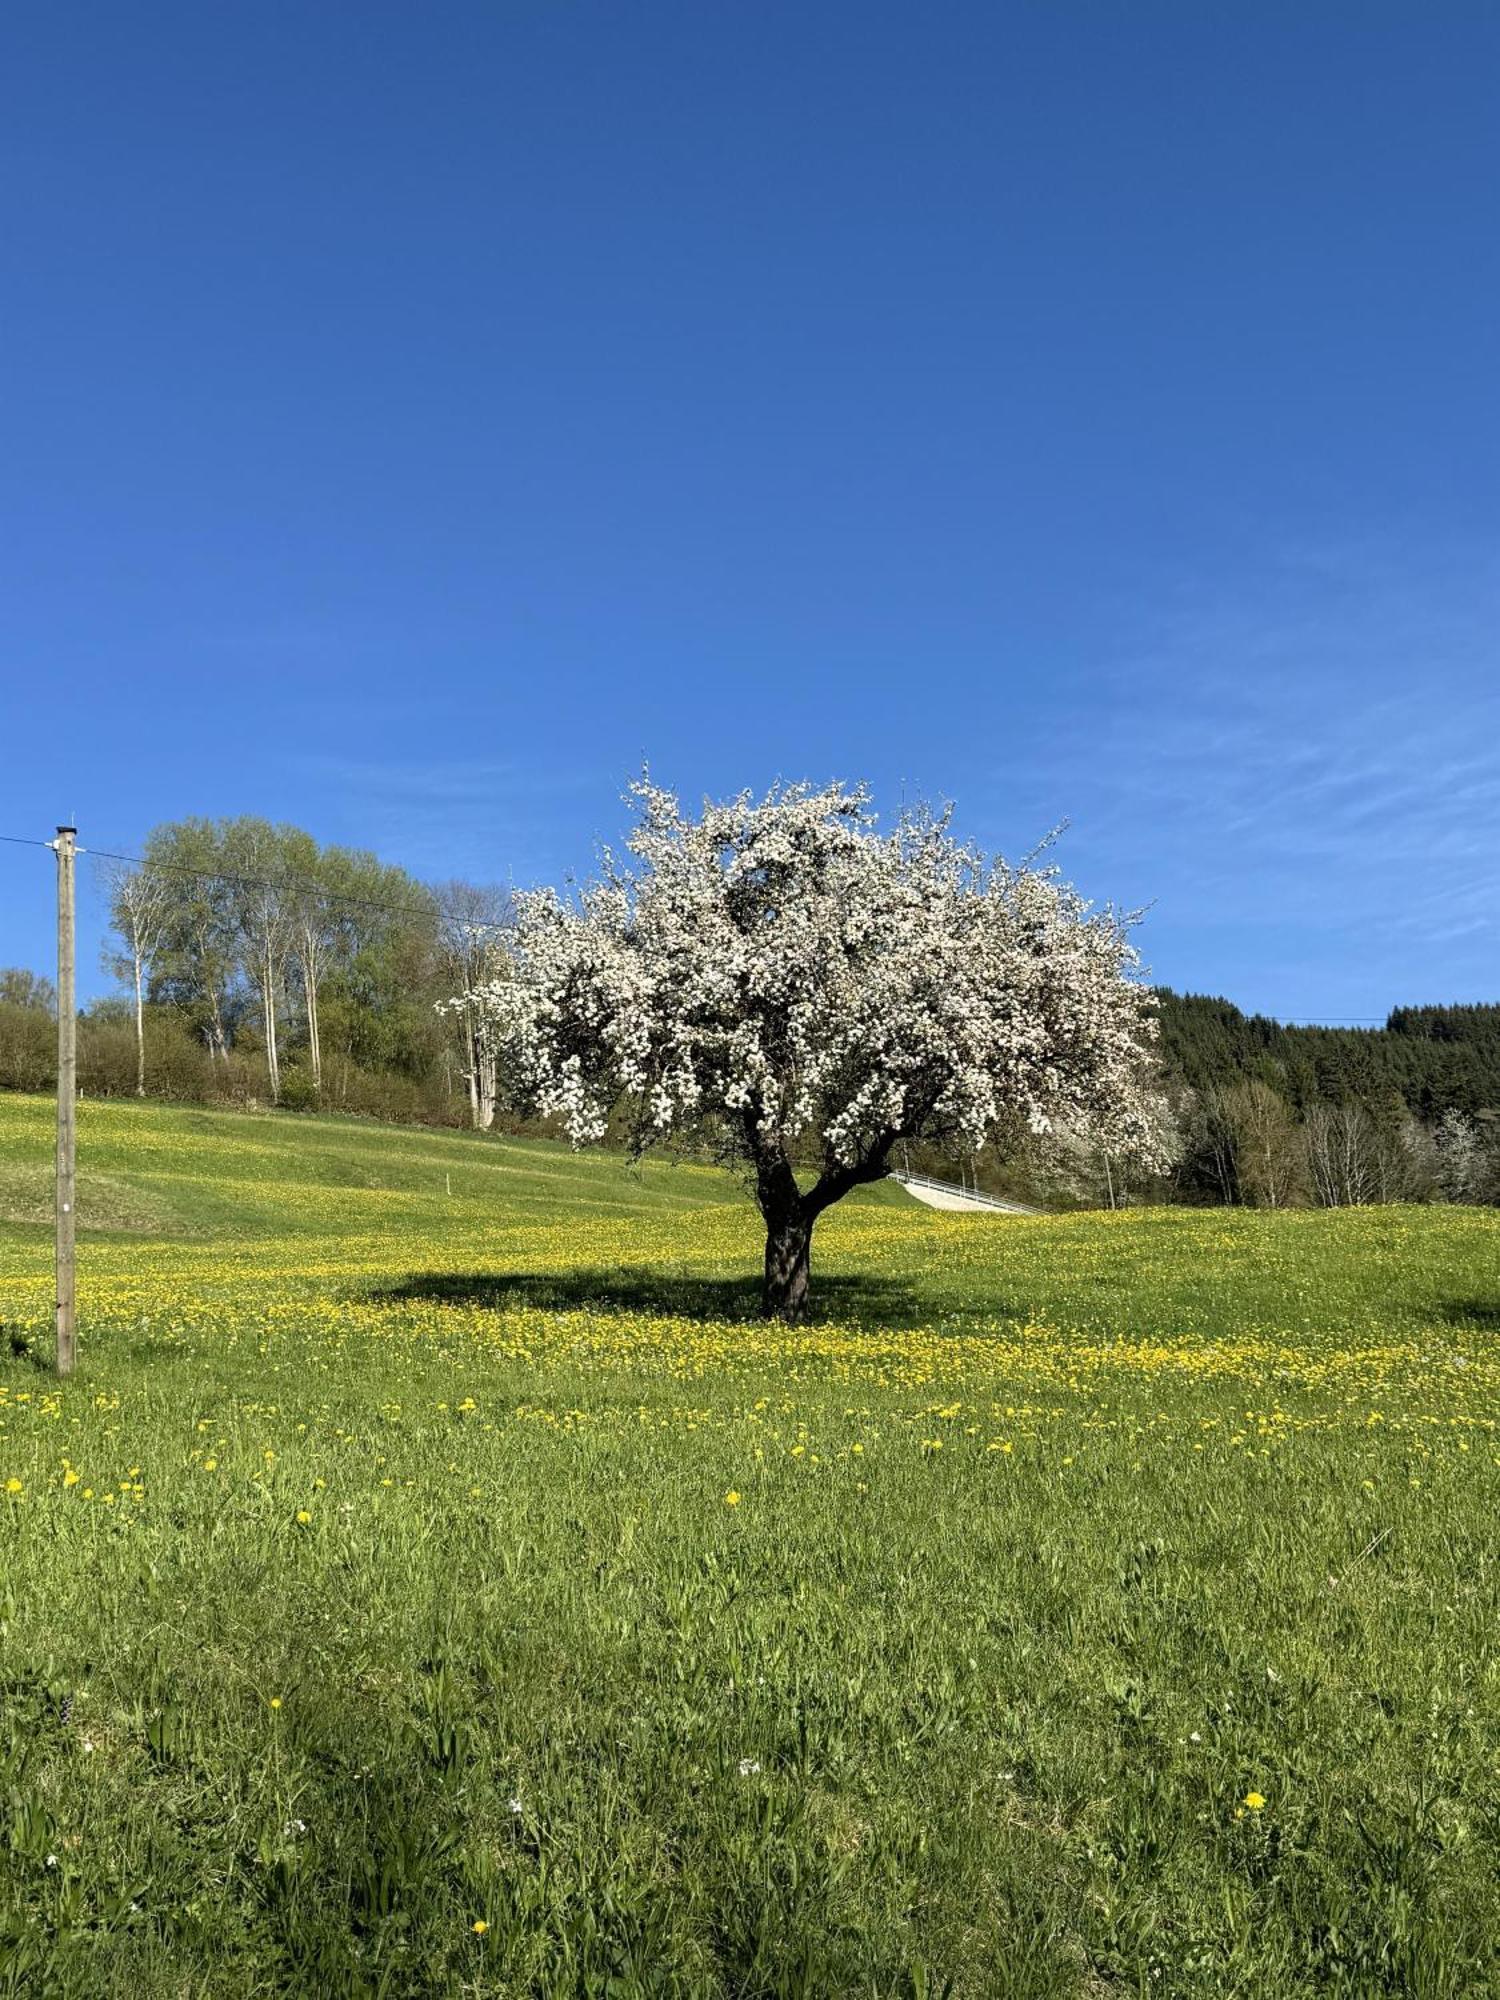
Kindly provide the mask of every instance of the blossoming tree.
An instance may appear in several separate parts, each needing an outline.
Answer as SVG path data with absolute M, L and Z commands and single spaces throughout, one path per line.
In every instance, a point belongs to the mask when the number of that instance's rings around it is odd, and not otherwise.
M 767 1232 L 764 1301 L 767 1314 L 793 1320 L 806 1310 L 812 1229 L 819 1215 L 855 1187 L 883 1178 L 898 1141 L 933 1140 L 976 1152 L 996 1132 L 1063 1119 L 1118 1147 L 1150 1148 L 1150 1099 L 1143 1062 L 1153 1030 L 1150 994 L 1130 976 L 1137 961 L 1120 918 L 1086 906 L 1053 870 L 989 860 L 953 837 L 949 815 L 910 809 L 886 833 L 878 830 L 863 788 L 788 786 L 685 814 L 675 797 L 645 780 L 631 788 L 640 813 L 624 859 L 606 854 L 601 879 L 569 901 L 547 890 L 521 897 L 507 978 L 486 983 L 463 1004 L 483 1009 L 501 1044 L 503 1067 L 517 1101 L 560 1120 L 575 1146 L 598 1140 L 622 1097 L 631 1105 L 636 1150 L 689 1130 L 710 1133 L 747 1166 Z

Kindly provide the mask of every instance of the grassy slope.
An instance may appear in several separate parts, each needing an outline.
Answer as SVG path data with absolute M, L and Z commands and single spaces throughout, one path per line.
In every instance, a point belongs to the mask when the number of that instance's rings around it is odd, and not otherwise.
M 23 1358 L 0 1367 L 0 1991 L 77 1993 L 923 1993 L 1159 1993 L 1486 1992 L 1497 1976 L 1496 1411 L 1500 1233 L 1493 1215 L 1444 1210 L 1289 1216 L 1154 1214 L 1005 1221 L 936 1216 L 882 1189 L 826 1218 L 816 1255 L 824 1321 L 795 1336 L 753 1322 L 754 1219 L 721 1175 L 411 1130 L 86 1103 L 81 1113 L 83 1368 L 61 1392 Z M 46 1339 L 49 1104 L 0 1097 L 0 1321 Z

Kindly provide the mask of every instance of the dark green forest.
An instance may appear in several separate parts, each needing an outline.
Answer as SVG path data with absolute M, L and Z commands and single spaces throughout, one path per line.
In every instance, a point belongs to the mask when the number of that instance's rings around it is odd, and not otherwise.
M 105 964 L 120 988 L 79 1016 L 79 1084 L 84 1093 L 372 1116 L 407 1121 L 519 1130 L 481 1013 L 448 1004 L 507 972 L 508 892 L 463 880 L 426 884 L 368 852 L 321 845 L 299 828 L 243 818 L 173 822 L 154 829 L 139 863 L 97 863 L 89 884 L 110 911 Z M 912 1147 L 908 1165 L 1050 1206 L 1170 1200 L 1270 1206 L 1345 1205 L 1394 1200 L 1500 1201 L 1500 1005 L 1398 1005 L 1380 1027 L 1289 1027 L 1218 998 L 1159 989 L 1158 1092 L 1171 1170 L 1149 1174 L 1065 1131 L 963 1161 Z M 56 997 L 45 975 L 18 967 L 0 972 L 0 1088 L 41 1091 L 55 1087 Z
M 1244 1014 L 1228 1000 L 1159 989 L 1161 1046 L 1169 1074 L 1198 1092 L 1258 1078 L 1276 1089 L 1299 1114 L 1319 1103 L 1396 1098 L 1414 1115 L 1434 1123 L 1452 1110 L 1470 1117 L 1500 1113 L 1500 1005 L 1396 1006 L 1380 1028 L 1285 1026 L 1264 1016 Z

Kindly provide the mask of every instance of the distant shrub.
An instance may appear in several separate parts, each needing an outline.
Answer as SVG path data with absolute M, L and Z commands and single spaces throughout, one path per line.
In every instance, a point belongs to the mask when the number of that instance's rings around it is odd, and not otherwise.
M 281 1071 L 279 1104 L 282 1109 L 295 1112 L 309 1112 L 319 1109 L 320 1094 L 318 1085 L 309 1069 L 299 1064 L 288 1064 Z
M 78 1086 L 86 1096 L 124 1097 L 134 1094 L 136 1087 L 136 1046 L 133 1026 L 114 1018 L 97 1019 L 84 1016 L 79 1022 L 78 1045 Z
M 206 1102 L 211 1093 L 211 1066 L 206 1050 L 177 1015 L 162 1009 L 147 1009 L 144 1022 L 146 1091 L 149 1096 L 184 1102 Z M 92 1010 L 80 1018 L 78 1036 L 78 1085 L 85 1095 L 115 1098 L 135 1095 L 137 1087 L 137 1050 L 133 1017 L 125 1010 L 110 1007 Z
M 0 1088 L 28 1091 L 50 1090 L 55 1086 L 57 1029 L 55 1019 L 40 1007 L 0 1001 Z
M 269 1083 L 264 1061 L 257 1055 L 248 1055 L 237 1049 L 211 1063 L 211 1101 L 238 1108 L 250 1108 L 270 1103 Z

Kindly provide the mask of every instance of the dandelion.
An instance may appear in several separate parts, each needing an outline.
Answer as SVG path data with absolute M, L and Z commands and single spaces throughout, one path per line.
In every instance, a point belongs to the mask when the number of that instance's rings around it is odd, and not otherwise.
M 64 1471 L 63 1484 L 65 1488 L 70 1488 L 80 1482 L 80 1475 L 69 1465 Z
M 739 1505 L 742 1497 L 737 1490 L 731 1489 L 725 1493 L 724 1500 L 726 1506 L 733 1507 Z
M 282 1699 L 279 1695 L 270 1697 L 269 1704 L 270 1708 L 274 1711 L 280 1710 L 283 1705 Z
M 482 1936 L 486 1933 L 489 1927 L 487 1921 L 483 1919 L 478 1919 L 473 1922 L 471 1928 L 475 1935 Z
M 1245 1795 L 1244 1804 L 1250 1811 L 1257 1812 L 1263 1809 L 1266 1804 L 1266 1798 L 1258 1792 L 1252 1790 Z
M 299 1509 L 296 1514 L 296 1523 L 304 1526 L 310 1524 L 312 1516 L 309 1510 L 305 1509 Z
M 17 1496 L 24 1492 L 24 1484 L 18 1477 L 9 1477 L 6 1482 L 5 1489 L 6 1495 Z

